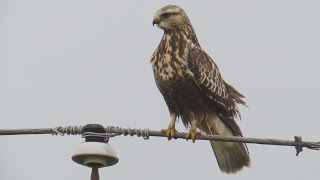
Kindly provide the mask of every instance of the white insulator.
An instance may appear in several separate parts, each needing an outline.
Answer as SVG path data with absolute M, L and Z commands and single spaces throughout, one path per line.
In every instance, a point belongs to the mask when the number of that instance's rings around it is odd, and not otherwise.
M 72 158 L 72 160 L 79 164 L 90 167 L 105 167 L 115 165 L 119 160 L 115 151 L 111 146 L 111 145 L 106 143 L 100 142 L 84 142 L 80 144 L 75 148 Z

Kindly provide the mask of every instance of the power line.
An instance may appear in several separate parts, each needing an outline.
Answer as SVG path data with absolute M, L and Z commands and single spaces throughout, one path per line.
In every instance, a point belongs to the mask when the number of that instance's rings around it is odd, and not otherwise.
M 163 137 L 167 137 L 160 131 L 155 131 L 147 129 L 133 128 L 125 128 L 113 126 L 108 126 L 104 127 L 106 133 L 83 133 L 83 126 L 67 126 L 63 127 L 59 125 L 58 127 L 50 128 L 23 129 L 0 129 L 0 135 L 21 135 L 40 134 L 65 135 L 73 135 L 94 136 L 98 136 L 108 138 L 122 135 L 127 136 L 127 135 L 134 136 L 142 137 L 145 139 L 149 139 L 150 136 Z M 196 137 L 196 139 L 201 140 L 207 140 L 220 141 L 231 142 L 248 143 L 269 145 L 292 146 L 296 147 L 297 155 L 301 152 L 303 147 L 314 150 L 320 150 L 320 142 L 312 142 L 302 141 L 302 138 L 299 136 L 295 136 L 295 141 L 275 139 L 265 138 L 254 138 L 234 136 L 211 135 L 205 134 L 201 134 Z M 186 139 L 186 133 L 181 132 L 177 132 L 173 139 Z

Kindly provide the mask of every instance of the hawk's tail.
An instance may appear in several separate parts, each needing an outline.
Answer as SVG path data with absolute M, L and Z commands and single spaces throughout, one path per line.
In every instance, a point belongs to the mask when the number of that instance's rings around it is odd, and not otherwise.
M 216 157 L 219 166 L 222 172 L 228 173 L 229 174 L 234 173 L 232 174 L 236 173 L 245 167 L 249 167 L 250 165 L 250 160 L 248 152 L 246 147 L 244 143 L 228 142 L 211 141 L 211 145 Z M 215 119 L 210 118 L 206 122 L 202 121 L 200 125 L 200 129 L 204 131 L 207 134 L 217 134 L 221 135 L 234 136 L 233 132 L 219 119 L 221 118 L 213 118 Z
M 244 166 L 249 166 L 250 164 L 250 160 L 249 156 L 246 151 L 244 146 L 242 143 L 226 142 L 219 142 L 211 141 L 211 145 L 215 154 L 218 164 L 221 170 L 222 171 L 229 174 L 230 173 L 236 173 L 241 170 Z

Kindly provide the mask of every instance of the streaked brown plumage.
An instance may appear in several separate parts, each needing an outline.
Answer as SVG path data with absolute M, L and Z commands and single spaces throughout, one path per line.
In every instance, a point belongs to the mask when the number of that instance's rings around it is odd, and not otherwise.
M 201 48 L 193 28 L 187 16 L 182 8 L 174 5 L 168 5 L 157 11 L 154 17 L 153 24 L 157 24 L 159 28 L 164 29 L 164 34 L 158 47 L 152 55 L 151 62 L 156 83 L 168 106 L 170 114 L 170 123 L 168 129 L 164 130 L 169 139 L 176 133 L 175 124 L 176 118 L 180 116 L 185 126 L 191 128 L 186 138 L 192 138 L 194 142 L 197 133 L 196 130 L 198 128 L 207 134 L 214 134 L 236 136 L 242 136 L 241 130 L 235 121 L 235 117 L 240 116 L 236 103 L 246 105 L 243 100 L 244 96 L 222 79 L 219 69 L 210 57 Z M 245 166 L 249 166 L 250 160 L 245 144 L 229 142 L 218 142 L 210 141 L 220 168 L 223 172 L 230 173 L 236 173 Z

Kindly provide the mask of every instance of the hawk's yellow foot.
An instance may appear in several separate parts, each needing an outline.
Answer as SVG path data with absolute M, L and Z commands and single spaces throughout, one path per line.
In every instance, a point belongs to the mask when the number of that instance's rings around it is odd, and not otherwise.
M 168 140 L 169 140 L 173 139 L 171 138 L 174 137 L 177 132 L 178 131 L 174 128 L 170 128 L 170 127 L 167 129 L 161 129 L 161 132 L 166 135 L 164 136 L 167 136 Z
M 186 135 L 186 140 L 192 139 L 193 144 L 194 143 L 196 138 L 196 136 L 201 135 L 201 132 L 197 131 L 193 129 L 190 129 L 188 133 Z

